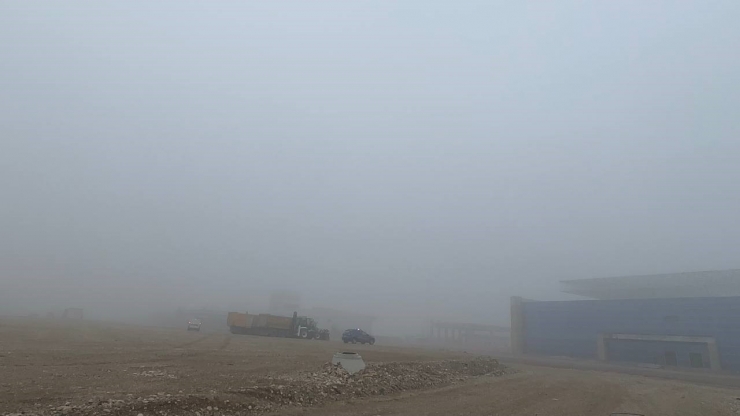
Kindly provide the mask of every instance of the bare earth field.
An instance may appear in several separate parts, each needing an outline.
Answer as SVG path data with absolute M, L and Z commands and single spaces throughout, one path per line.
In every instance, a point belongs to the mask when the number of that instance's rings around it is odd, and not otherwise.
M 506 371 L 493 360 L 477 358 L 469 354 L 384 346 L 351 346 L 370 365 L 366 372 L 351 377 L 326 364 L 335 352 L 349 349 L 342 343 L 203 333 L 87 322 L 80 323 L 13 318 L 0 318 L 0 414 L 24 413 L 28 414 L 193 415 L 267 414 L 294 415 L 541 415 L 607 415 L 611 412 L 634 412 L 649 415 L 740 415 L 740 390 L 637 375 L 514 364 Z

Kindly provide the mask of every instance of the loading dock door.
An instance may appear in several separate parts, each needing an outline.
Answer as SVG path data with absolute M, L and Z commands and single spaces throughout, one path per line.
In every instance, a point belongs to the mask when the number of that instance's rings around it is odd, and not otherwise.
M 699 368 L 708 367 L 708 363 L 705 363 L 702 354 L 696 353 L 691 353 L 689 354 L 690 358 L 690 361 L 691 367 L 695 368 Z
M 719 356 L 714 338 L 702 337 L 669 336 L 624 334 L 603 334 L 599 336 L 597 356 L 602 360 L 621 362 L 643 363 L 667 366 L 671 366 L 720 369 Z
M 641 363 L 665 366 L 673 366 L 692 367 L 691 358 L 692 354 L 697 355 L 700 357 L 708 355 L 706 344 L 692 343 L 659 342 L 653 341 L 619 340 L 607 340 L 607 360 L 615 362 L 624 362 Z

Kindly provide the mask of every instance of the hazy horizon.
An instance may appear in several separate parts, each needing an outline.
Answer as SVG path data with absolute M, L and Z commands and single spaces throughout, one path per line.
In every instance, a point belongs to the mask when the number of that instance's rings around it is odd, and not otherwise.
M 507 324 L 510 296 L 562 300 L 558 280 L 738 268 L 740 185 L 740 57 L 737 1 L 575 2 L 410 1 L 392 2 L 4 2 L 0 2 L 0 187 L 3 197 L 0 212 L 0 314 L 82 305 L 104 318 L 172 308 L 264 305 L 271 290 L 299 291 L 306 306 L 326 306 L 386 317 L 424 317 Z

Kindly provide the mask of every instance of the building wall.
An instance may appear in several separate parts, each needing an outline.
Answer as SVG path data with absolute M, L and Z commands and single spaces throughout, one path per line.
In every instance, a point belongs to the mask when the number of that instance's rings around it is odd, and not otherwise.
M 606 333 L 617 333 L 651 335 L 670 335 L 704 337 L 715 337 L 723 369 L 740 371 L 740 297 L 718 298 L 635 299 L 625 300 L 587 300 L 583 301 L 521 302 L 520 310 L 522 347 L 519 351 L 542 355 L 596 358 L 598 335 Z M 680 355 L 678 364 L 687 363 L 689 352 L 706 352 L 703 345 L 655 345 L 643 344 L 639 346 L 611 341 L 609 358 L 621 361 L 631 361 L 637 357 L 644 357 L 638 361 L 648 361 L 663 349 L 668 348 Z M 515 322 L 515 308 L 512 308 L 512 329 Z

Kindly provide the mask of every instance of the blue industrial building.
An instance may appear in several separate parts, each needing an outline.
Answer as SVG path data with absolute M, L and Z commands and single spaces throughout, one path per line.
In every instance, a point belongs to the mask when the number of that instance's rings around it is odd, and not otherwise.
M 564 291 L 592 297 L 597 300 L 555 301 L 533 301 L 512 298 L 512 349 L 516 353 L 596 359 L 608 361 L 655 364 L 653 365 L 719 369 L 740 372 L 740 270 L 708 272 L 570 281 L 563 282 Z

